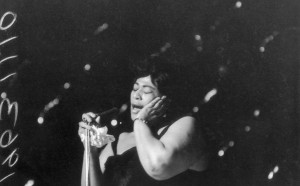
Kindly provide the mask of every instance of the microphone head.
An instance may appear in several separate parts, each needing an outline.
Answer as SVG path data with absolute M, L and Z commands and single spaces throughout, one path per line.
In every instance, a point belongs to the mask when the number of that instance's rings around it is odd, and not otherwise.
M 96 115 L 101 117 L 109 115 L 115 114 L 120 110 L 118 108 L 114 107 L 110 109 L 100 113 L 96 114 Z
M 104 127 L 105 125 L 105 123 L 110 122 L 110 119 L 116 115 L 119 111 L 119 109 L 115 107 L 113 108 L 112 108 L 103 112 L 99 113 L 96 114 L 95 121 L 96 125 L 100 127 Z

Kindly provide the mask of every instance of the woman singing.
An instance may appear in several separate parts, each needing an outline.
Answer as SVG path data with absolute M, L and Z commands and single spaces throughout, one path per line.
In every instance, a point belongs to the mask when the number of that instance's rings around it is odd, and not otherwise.
M 208 163 L 205 140 L 202 134 L 201 124 L 188 112 L 183 110 L 176 98 L 180 96 L 188 98 L 188 92 L 184 95 L 175 95 L 180 91 L 175 91 L 184 88 L 184 84 L 180 84 L 176 81 L 178 74 L 174 74 L 169 65 L 165 65 L 163 61 L 156 58 L 146 61 L 147 65 L 138 68 L 137 73 L 130 96 L 130 111 L 133 127 L 133 131 L 129 133 L 121 133 L 113 143 L 110 143 L 100 149 L 90 146 L 89 182 L 91 186 L 107 185 L 118 186 L 129 186 L 140 185 L 145 186 L 168 185 L 172 186 L 181 185 L 199 185 L 194 179 L 202 173 L 198 173 L 206 169 Z M 80 121 L 79 134 L 82 135 L 85 127 L 84 123 Z M 82 178 L 82 186 L 85 184 L 85 165 L 83 165 Z M 95 119 L 95 113 L 86 113 L 90 119 Z

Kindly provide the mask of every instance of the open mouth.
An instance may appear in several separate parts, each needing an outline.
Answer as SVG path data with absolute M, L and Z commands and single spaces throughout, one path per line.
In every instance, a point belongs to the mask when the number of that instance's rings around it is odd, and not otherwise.
M 137 114 L 143 107 L 144 106 L 133 104 L 131 106 L 132 110 L 131 108 L 132 113 Z

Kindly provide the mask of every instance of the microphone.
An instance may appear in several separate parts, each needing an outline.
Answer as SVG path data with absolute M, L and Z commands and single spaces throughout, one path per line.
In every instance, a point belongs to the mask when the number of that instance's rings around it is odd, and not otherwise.
M 88 124 L 91 125 L 95 125 L 101 127 L 106 126 L 103 123 L 107 122 L 108 119 L 117 112 L 120 110 L 118 109 L 114 107 L 115 108 L 112 108 L 103 112 L 99 113 L 95 113 L 95 116 L 91 118 L 91 117 L 86 114 L 83 114 L 82 116 L 82 120 Z M 100 121 L 101 119 L 101 123 Z M 107 120 L 104 120 L 105 119 Z
M 96 118 L 100 116 L 100 118 L 106 116 L 108 116 L 114 114 L 120 110 L 115 107 L 114 107 L 110 109 L 100 113 L 96 113 Z
M 119 109 L 115 107 L 114 107 L 110 109 L 102 112 L 100 113 L 96 113 L 96 115 L 93 120 L 92 123 L 93 124 L 100 127 L 104 127 L 105 125 L 105 123 L 107 123 L 111 117 L 115 115 L 118 111 L 119 113 Z

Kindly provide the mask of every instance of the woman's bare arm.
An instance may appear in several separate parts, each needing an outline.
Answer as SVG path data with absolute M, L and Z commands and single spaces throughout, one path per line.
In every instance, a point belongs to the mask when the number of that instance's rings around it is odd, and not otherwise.
M 160 140 L 156 139 L 152 134 L 149 127 L 145 123 L 140 120 L 136 120 L 134 123 L 134 130 L 136 139 L 136 143 L 139 157 L 142 164 L 144 168 L 148 175 L 158 180 L 162 180 L 167 179 L 180 173 L 186 170 L 199 160 L 200 156 L 204 154 L 205 143 L 203 138 L 198 130 L 196 130 L 196 119 L 190 116 L 185 117 L 181 118 L 171 125 L 167 132 L 163 136 Z

